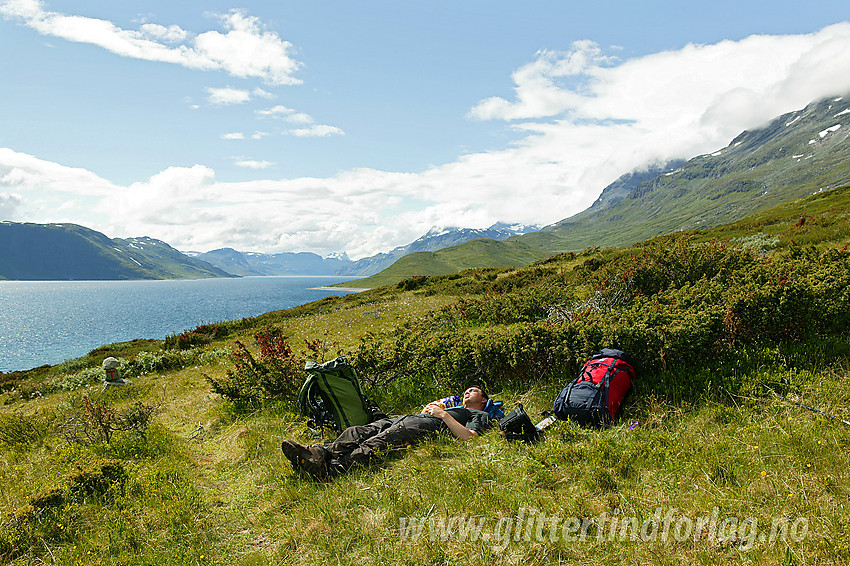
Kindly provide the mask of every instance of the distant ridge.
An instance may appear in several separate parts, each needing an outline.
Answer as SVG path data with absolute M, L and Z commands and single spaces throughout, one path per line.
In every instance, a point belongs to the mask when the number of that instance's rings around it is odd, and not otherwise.
M 203 261 L 186 256 L 162 241 L 146 237 L 111 239 L 99 232 L 74 224 L 45 224 L 2 222 L 0 226 L 0 279 L 19 280 L 114 280 L 137 279 L 169 279 L 226 277 L 230 274 Z
M 334 275 L 342 268 L 349 264 L 351 260 L 335 258 L 323 258 L 317 254 L 308 252 L 284 252 L 272 254 L 266 254 L 250 252 L 240 252 L 231 248 L 222 248 L 203 253 L 187 253 L 198 259 L 205 261 L 229 273 L 241 276 L 319 275 Z
M 485 238 L 496 240 L 504 240 L 512 236 L 529 233 L 540 229 L 541 227 L 499 222 L 485 229 L 475 229 L 452 227 L 434 227 L 421 237 L 409 244 L 398 247 L 388 252 L 353 261 L 343 254 L 333 257 L 323 258 L 317 254 L 305 252 L 286 252 L 271 254 L 237 251 L 231 248 L 223 248 L 203 253 L 185 252 L 189 255 L 208 262 L 217 267 L 230 273 L 243 276 L 274 275 L 350 275 L 359 276 L 376 274 L 408 254 L 425 251 L 434 251 L 476 239 Z

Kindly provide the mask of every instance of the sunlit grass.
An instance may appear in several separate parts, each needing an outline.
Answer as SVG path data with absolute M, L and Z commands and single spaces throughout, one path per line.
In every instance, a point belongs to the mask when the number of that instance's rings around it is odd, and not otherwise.
M 543 441 L 531 446 L 507 443 L 497 432 L 466 444 L 442 436 L 328 483 L 315 483 L 293 472 L 278 448 L 283 437 L 312 441 L 303 421 L 283 402 L 248 413 L 234 413 L 227 404 L 203 391 L 202 367 L 140 378 L 141 387 L 121 396 L 174 394 L 144 439 L 120 436 L 108 445 L 62 447 L 61 439 L 48 434 L 39 447 L 22 451 L 4 447 L 0 461 L 4 523 L 34 495 L 56 487 L 67 488 L 75 470 L 100 457 L 122 460 L 128 475 L 123 491 L 112 497 L 70 498 L 67 504 L 41 517 L 52 525 L 37 525 L 30 549 L 19 555 L 18 564 L 52 556 L 60 563 L 260 564 L 288 560 L 299 563 L 417 564 L 450 560 L 466 565 L 486 560 L 495 564 L 583 560 L 590 554 L 603 564 L 744 561 L 755 564 L 840 562 L 848 558 L 846 501 L 850 491 L 850 431 L 842 424 L 777 398 L 731 396 L 721 400 L 673 405 L 646 396 L 631 403 L 619 424 L 604 430 L 586 430 L 567 423 L 553 424 Z M 808 520 L 808 533 L 803 541 L 746 544 L 741 539 L 669 541 L 598 540 L 593 529 L 585 540 L 569 542 L 546 537 L 469 541 L 455 533 L 434 542 L 427 536 L 405 541 L 399 531 L 401 519 L 427 517 L 446 523 L 456 516 L 480 520 L 492 537 L 498 524 L 533 512 L 538 517 L 651 517 L 658 508 L 675 510 L 675 517 L 697 518 L 716 513 L 720 517 L 755 518 L 762 526 L 783 518 Z M 762 368 L 761 377 L 770 382 L 791 374 L 802 399 L 838 414 L 850 399 L 846 365 L 814 365 L 790 374 L 783 367 Z M 509 406 L 521 401 L 534 416 L 549 407 L 552 386 L 500 394 Z M 179 395 L 200 390 L 188 403 Z

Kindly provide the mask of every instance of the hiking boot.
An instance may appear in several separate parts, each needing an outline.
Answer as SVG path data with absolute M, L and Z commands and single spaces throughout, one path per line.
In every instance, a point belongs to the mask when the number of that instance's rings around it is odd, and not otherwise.
M 291 440 L 283 440 L 281 446 L 283 453 L 291 463 L 293 469 L 303 471 L 315 479 L 324 479 L 328 474 L 328 468 L 325 449 L 319 445 L 305 446 Z

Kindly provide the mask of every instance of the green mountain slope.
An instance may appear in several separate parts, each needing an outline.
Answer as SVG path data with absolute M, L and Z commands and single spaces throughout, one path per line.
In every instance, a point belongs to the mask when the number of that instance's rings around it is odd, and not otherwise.
M 367 278 L 356 280 L 339 286 L 371 288 L 392 284 L 407 278 L 419 275 L 441 275 L 453 273 L 464 269 L 478 267 L 508 267 L 524 265 L 552 254 L 533 248 L 518 240 L 498 241 L 486 239 L 477 239 L 466 243 L 442 249 L 436 252 L 418 252 L 402 257 L 389 268 L 380 273 Z
M 850 127 L 842 127 L 841 120 L 850 123 L 850 100 L 827 99 L 810 105 L 803 110 L 780 116 L 762 129 L 742 133 L 725 148 L 712 154 L 695 157 L 676 170 L 642 183 L 624 199 L 608 207 L 593 207 L 573 217 L 546 228 L 544 232 L 558 242 L 552 251 L 574 251 L 594 245 L 607 246 L 622 246 L 657 235 L 690 229 L 717 226 L 787 201 L 850 182 L 850 147 L 847 143 Z M 535 239 L 535 233 L 523 240 L 532 246 L 552 249 L 552 238 Z
M 99 232 L 73 224 L 41 224 L 2 222 L 0 226 L 0 279 L 25 280 L 101 280 L 227 277 L 231 275 L 205 262 L 188 257 L 161 241 L 150 238 L 111 239 Z
M 536 232 L 511 238 L 501 248 L 489 248 L 488 259 L 476 258 L 474 247 L 482 244 L 471 243 L 440 250 L 430 255 L 412 254 L 374 277 L 357 281 L 355 286 L 368 287 L 396 282 L 413 275 L 436 275 L 471 267 L 524 265 L 528 258 L 537 259 L 559 253 L 582 250 L 592 246 L 607 247 L 625 246 L 652 237 L 677 231 L 718 226 L 789 201 L 850 182 L 850 101 L 849 97 L 826 99 L 809 105 L 805 109 L 780 116 L 761 129 L 743 132 L 726 147 L 714 153 L 695 157 L 674 170 L 646 179 L 646 175 L 629 173 L 605 189 L 595 203 L 585 211 Z

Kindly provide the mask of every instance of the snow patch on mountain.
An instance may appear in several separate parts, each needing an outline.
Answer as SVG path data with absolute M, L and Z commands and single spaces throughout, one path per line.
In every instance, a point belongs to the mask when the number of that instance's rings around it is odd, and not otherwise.
M 830 133 L 834 132 L 841 128 L 841 124 L 837 124 L 835 125 L 830 127 L 824 130 L 823 130 L 818 134 L 820 138 L 824 138 L 825 137 Z

